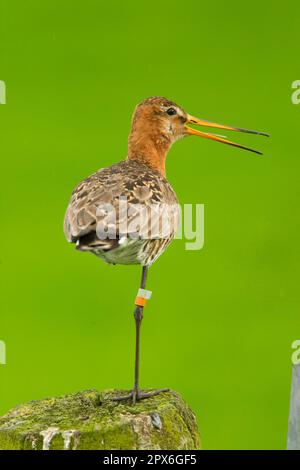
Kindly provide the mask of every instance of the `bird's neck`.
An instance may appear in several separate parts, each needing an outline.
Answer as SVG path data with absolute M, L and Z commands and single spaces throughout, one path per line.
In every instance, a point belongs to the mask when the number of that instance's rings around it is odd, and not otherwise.
M 160 132 L 154 133 L 147 133 L 144 129 L 139 132 L 133 129 L 129 136 L 128 143 L 128 154 L 127 159 L 137 161 L 150 167 L 158 171 L 164 176 L 166 175 L 165 166 L 166 156 L 171 145 L 171 141 L 167 135 Z

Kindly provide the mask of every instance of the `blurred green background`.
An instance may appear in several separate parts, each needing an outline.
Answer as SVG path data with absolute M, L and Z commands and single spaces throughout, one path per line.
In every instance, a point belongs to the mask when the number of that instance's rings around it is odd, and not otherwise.
M 291 105 L 291 83 L 300 78 L 299 47 L 300 3 L 291 0 L 283 4 L 253 0 L 249 5 L 239 2 L 125 1 L 1 1 L 0 79 L 7 83 L 7 105 L 0 105 L 1 145 L 1 301 L 0 338 L 7 343 L 7 365 L 0 365 L 0 415 L 21 402 L 91 388 L 132 387 L 134 340 L 133 303 L 140 277 L 140 267 L 108 266 L 94 256 L 77 252 L 63 237 L 62 220 L 73 187 L 86 176 L 125 157 L 132 110 L 146 96 L 161 95 L 170 98 L 198 117 L 272 133 L 272 139 L 248 135 L 233 135 L 237 141 L 264 151 L 263 157 L 194 137 L 176 143 L 168 155 L 167 174 L 182 203 L 205 203 L 205 247 L 200 251 L 185 251 L 184 240 L 176 240 L 151 269 L 148 284 L 154 295 L 146 310 L 142 334 L 142 386 L 168 386 L 182 393 L 197 415 L 205 449 L 285 449 L 291 374 L 291 342 L 300 337 L 299 292 L 299 186 L 300 106 Z

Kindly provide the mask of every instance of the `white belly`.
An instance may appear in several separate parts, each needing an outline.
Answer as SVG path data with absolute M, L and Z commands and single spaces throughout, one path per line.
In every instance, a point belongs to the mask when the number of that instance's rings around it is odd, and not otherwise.
M 169 237 L 164 239 L 137 239 L 129 238 L 121 239 L 118 247 L 107 251 L 100 249 L 93 250 L 94 255 L 95 254 L 109 264 L 120 264 L 129 265 L 133 264 L 150 265 L 160 256 L 173 238 Z

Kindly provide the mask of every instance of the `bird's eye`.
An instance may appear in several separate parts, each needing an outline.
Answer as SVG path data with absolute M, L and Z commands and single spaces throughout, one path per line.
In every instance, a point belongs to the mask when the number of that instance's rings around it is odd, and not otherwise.
M 167 112 L 167 114 L 171 116 L 176 114 L 176 110 L 175 109 L 171 107 L 172 108 L 168 108 L 166 112 Z

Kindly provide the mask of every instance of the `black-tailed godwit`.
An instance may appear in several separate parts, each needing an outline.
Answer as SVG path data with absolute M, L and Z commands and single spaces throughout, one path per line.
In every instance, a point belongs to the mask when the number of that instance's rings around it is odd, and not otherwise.
M 136 328 L 135 377 L 133 390 L 129 393 L 115 398 L 115 400 L 132 399 L 133 403 L 137 400 L 149 397 L 168 390 L 163 389 L 144 392 L 140 390 L 139 385 L 140 329 L 145 304 L 151 293 L 146 290 L 146 279 L 149 266 L 160 256 L 174 237 L 178 226 L 179 214 L 178 202 L 174 191 L 166 178 L 165 161 L 170 146 L 177 140 L 189 135 L 195 135 L 227 144 L 257 153 L 259 152 L 228 140 L 222 136 L 207 132 L 203 132 L 187 126 L 187 124 L 263 135 L 267 134 L 245 129 L 222 125 L 199 119 L 188 114 L 180 107 L 173 102 L 161 97 L 151 97 L 141 102 L 135 109 L 128 144 L 128 154 L 126 159 L 109 167 L 99 170 L 81 182 L 74 190 L 66 213 L 64 227 L 66 237 L 69 242 L 76 243 L 77 249 L 94 253 L 108 263 L 117 264 L 140 264 L 142 268 L 142 277 L 135 303 L 134 315 Z

